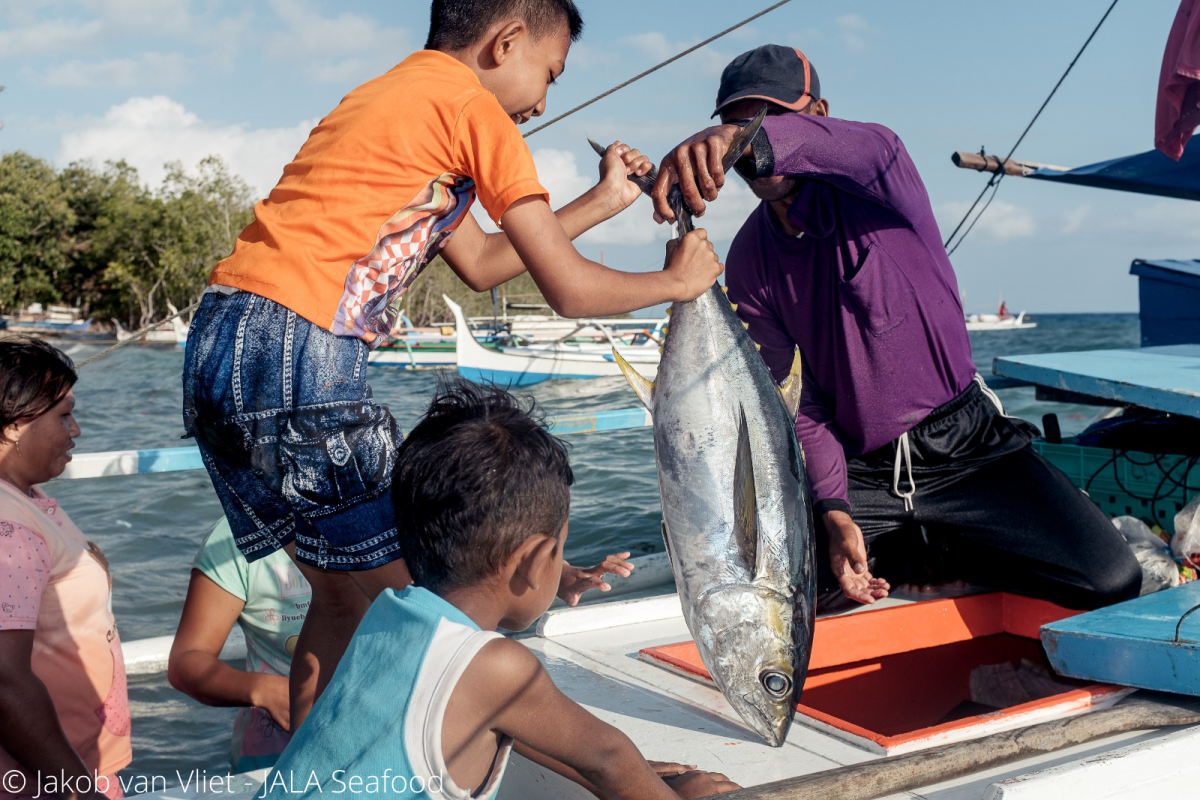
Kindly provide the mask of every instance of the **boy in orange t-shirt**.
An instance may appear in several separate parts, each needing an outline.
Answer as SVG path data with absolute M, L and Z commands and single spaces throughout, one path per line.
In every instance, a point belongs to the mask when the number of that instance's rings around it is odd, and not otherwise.
M 634 274 L 610 270 L 579 255 L 570 240 L 632 204 L 639 192 L 626 176 L 650 170 L 649 160 L 617 142 L 605 153 L 600 184 L 554 213 L 517 125 L 543 113 L 548 86 L 561 74 L 571 45 L 583 24 L 573 0 L 434 0 L 427 49 L 413 54 L 387 73 L 355 89 L 317 126 L 236 243 L 233 253 L 213 270 L 208 291 L 193 321 L 184 366 L 184 417 L 188 434 L 196 437 L 239 548 L 249 562 L 286 547 L 312 586 L 314 596 L 296 648 L 291 675 L 292 725 L 299 725 L 330 676 L 368 605 L 384 588 L 401 588 L 410 581 L 398 540 L 388 490 L 400 432 L 387 409 L 375 403 L 365 379 L 368 349 L 388 336 L 406 288 L 438 252 L 469 287 L 482 292 L 528 270 L 555 311 L 569 317 L 617 314 L 664 302 L 691 300 L 713 284 L 722 268 L 702 229 L 669 246 L 663 272 Z M 467 211 L 476 197 L 504 233 L 486 235 Z

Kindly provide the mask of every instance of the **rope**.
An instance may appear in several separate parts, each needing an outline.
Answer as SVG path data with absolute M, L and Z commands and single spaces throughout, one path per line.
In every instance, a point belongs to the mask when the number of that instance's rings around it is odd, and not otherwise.
M 1113 0 L 1108 8 L 1033 117 L 1007 155 L 1001 162 L 1000 169 L 983 189 L 945 242 L 948 256 L 953 254 L 979 219 L 990 205 L 1005 175 L 1004 168 L 1049 103 L 1113 10 L 1119 0 Z M 968 228 L 951 248 L 950 243 L 974 210 L 989 188 L 993 188 L 992 195 Z
M 639 74 L 536 127 L 525 134 L 526 138 L 599 101 L 695 51 L 711 43 L 780 7 L 786 4 L 792 0 L 781 0 L 726 29 L 695 45 L 686 49 L 651 68 Z
M 1184 622 L 1189 616 L 1200 609 L 1200 604 L 1197 604 L 1186 611 L 1180 618 L 1177 623 L 1175 633 L 1174 642 L 1177 644 L 1181 642 L 1181 629 Z
M 157 322 L 153 323 L 134 333 L 124 340 L 120 341 L 114 345 L 110 346 L 76 365 L 77 370 L 106 356 L 118 349 L 137 340 L 145 333 L 166 322 L 172 321 L 198 308 L 201 301 L 197 301 L 188 307 Z

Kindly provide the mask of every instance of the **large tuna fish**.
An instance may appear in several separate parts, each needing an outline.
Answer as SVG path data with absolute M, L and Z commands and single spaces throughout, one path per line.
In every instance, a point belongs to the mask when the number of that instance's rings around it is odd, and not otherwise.
M 801 452 L 793 427 L 800 386 L 799 355 L 782 389 L 777 386 L 721 288 L 716 286 L 693 301 L 674 304 L 656 382 L 647 382 L 617 354 L 623 373 L 652 415 L 663 515 L 663 533 L 687 623 L 703 662 L 723 694 L 749 726 L 775 747 L 784 742 L 807 669 L 814 629 L 813 521 Z M 762 120 L 760 114 L 729 148 L 733 162 Z M 671 197 L 682 232 L 690 229 L 690 215 L 677 193 Z M 636 181 L 645 189 L 654 184 L 652 174 Z

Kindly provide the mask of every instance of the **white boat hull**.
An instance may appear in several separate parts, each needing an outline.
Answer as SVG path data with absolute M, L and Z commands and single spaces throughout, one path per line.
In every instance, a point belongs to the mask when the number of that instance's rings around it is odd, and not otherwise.
M 457 336 L 456 364 L 461 377 L 474 382 L 488 382 L 503 386 L 525 386 L 553 379 L 587 379 L 622 375 L 608 347 L 578 346 L 566 344 L 552 344 L 524 347 L 503 347 L 492 350 L 483 347 L 470 335 L 468 322 L 460 307 L 449 298 L 443 296 L 455 317 Z M 657 373 L 659 357 L 657 345 L 649 344 L 619 348 L 621 355 L 650 381 Z
M 965 318 L 966 326 L 968 331 L 990 331 L 1015 330 L 1037 328 L 1037 322 L 1025 321 L 1025 312 L 1021 312 L 1018 316 L 1014 317 L 1009 315 L 1003 316 L 996 314 L 973 314 Z

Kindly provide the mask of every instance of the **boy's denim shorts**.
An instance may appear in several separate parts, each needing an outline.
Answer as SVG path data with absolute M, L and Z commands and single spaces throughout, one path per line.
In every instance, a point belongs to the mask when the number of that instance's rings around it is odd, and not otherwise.
M 187 435 L 195 437 L 238 546 L 248 561 L 255 561 L 295 541 L 297 560 L 322 569 L 358 571 L 377 567 L 402 557 L 395 527 L 390 487 L 396 452 L 403 435 L 386 407 L 376 404 L 366 380 L 368 346 L 360 339 L 336 336 L 274 302 L 244 290 L 230 294 L 207 292 L 192 321 L 186 348 L 183 382 L 184 421 Z

